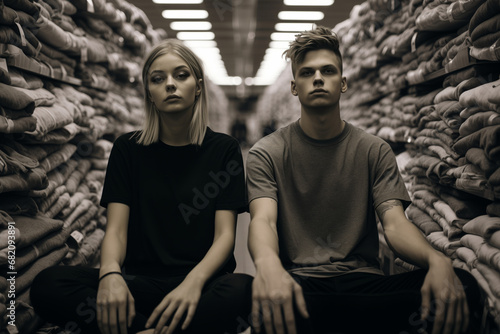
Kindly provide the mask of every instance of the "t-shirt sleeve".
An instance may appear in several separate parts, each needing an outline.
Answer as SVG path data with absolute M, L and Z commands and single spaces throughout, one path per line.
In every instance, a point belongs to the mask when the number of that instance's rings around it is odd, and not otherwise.
M 100 202 L 101 206 L 106 207 L 109 203 L 114 202 L 122 203 L 130 206 L 131 202 L 131 196 L 132 192 L 131 185 L 132 176 L 131 169 L 131 162 L 130 151 L 127 147 L 126 139 L 122 136 L 117 139 L 113 145 L 108 162 L 101 200 Z
M 221 192 L 217 199 L 216 206 L 216 210 L 236 210 L 239 214 L 248 210 L 247 203 L 247 196 L 245 188 L 245 173 L 241 150 L 239 144 L 234 140 L 229 147 L 224 155 L 225 157 L 223 166 L 223 169 L 211 175 L 212 179 L 218 183 L 221 188 Z
M 399 171 L 395 156 L 389 145 L 385 143 L 385 144 L 381 146 L 379 156 L 374 170 L 373 181 L 373 194 L 374 206 L 375 208 L 382 203 L 388 200 L 400 200 L 405 210 L 411 202 L 410 198 L 402 177 Z
M 277 183 L 275 177 L 273 162 L 269 153 L 261 143 L 257 143 L 248 153 L 246 165 L 247 171 L 247 187 L 249 204 L 254 199 L 266 197 L 278 201 L 278 192 Z

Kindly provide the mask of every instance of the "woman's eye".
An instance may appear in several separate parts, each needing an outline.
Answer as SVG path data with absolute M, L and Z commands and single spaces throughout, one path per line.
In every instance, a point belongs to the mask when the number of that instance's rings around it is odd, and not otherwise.
M 177 77 L 180 79 L 184 79 L 188 77 L 189 77 L 189 73 L 185 72 L 181 72 L 177 74 Z
M 151 82 L 154 83 L 159 83 L 164 79 L 160 76 L 154 76 L 152 77 L 151 78 Z

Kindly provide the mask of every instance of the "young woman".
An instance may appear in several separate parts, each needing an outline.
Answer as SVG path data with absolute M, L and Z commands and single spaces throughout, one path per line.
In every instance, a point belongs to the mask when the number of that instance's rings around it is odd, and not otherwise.
M 48 268 L 37 276 L 31 288 L 31 299 L 37 313 L 46 319 L 74 332 L 111 334 L 136 333 L 152 328 L 146 332 L 163 333 L 183 332 L 188 333 L 234 333 L 243 331 L 242 324 L 247 322 L 250 311 L 251 279 L 248 275 L 232 273 L 235 267 L 234 252 L 236 214 L 245 211 L 247 205 L 243 164 L 240 148 L 236 140 L 224 134 L 213 132 L 207 125 L 207 94 L 201 62 L 191 50 L 177 40 L 165 40 L 152 50 L 145 62 L 142 75 L 145 92 L 145 121 L 142 130 L 120 136 L 116 140 L 109 160 L 101 202 L 107 209 L 108 220 L 105 237 L 101 247 L 101 263 L 99 269 L 76 267 L 58 267 Z

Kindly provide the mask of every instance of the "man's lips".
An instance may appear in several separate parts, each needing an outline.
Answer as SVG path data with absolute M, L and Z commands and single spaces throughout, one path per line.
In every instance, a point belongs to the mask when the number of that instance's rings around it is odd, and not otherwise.
M 311 94 L 323 93 L 327 93 L 327 91 L 323 89 L 316 89 L 312 91 Z

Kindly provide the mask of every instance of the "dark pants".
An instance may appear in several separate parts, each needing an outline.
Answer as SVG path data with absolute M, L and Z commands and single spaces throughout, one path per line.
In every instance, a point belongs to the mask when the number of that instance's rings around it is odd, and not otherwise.
M 427 271 L 421 270 L 388 276 L 362 273 L 351 273 L 331 278 L 315 278 L 293 275 L 294 279 L 301 285 L 310 317 L 307 321 L 296 310 L 295 317 L 299 334 L 356 333 L 363 334 L 370 333 L 399 334 L 432 332 L 434 313 L 436 304 L 431 301 L 431 309 L 427 321 L 420 320 L 421 295 L 420 291 Z M 471 320 L 468 333 L 479 334 L 480 293 L 479 288 L 473 276 L 464 270 L 454 269 L 461 282 L 454 283 L 463 285 L 467 297 Z
M 96 301 L 99 270 L 85 267 L 59 266 L 45 269 L 34 279 L 31 289 L 31 300 L 36 313 L 46 320 L 59 326 L 73 333 L 100 333 L 97 326 L 96 315 Z M 251 277 L 244 274 L 226 274 L 215 278 L 207 283 L 203 291 L 192 322 L 186 331 L 175 331 L 182 333 L 239 333 L 246 329 L 251 306 Z M 185 276 L 167 277 L 149 277 L 137 275 L 124 275 L 125 280 L 135 300 L 136 316 L 128 333 L 135 333 L 145 329 L 144 325 L 154 309 L 168 293 L 178 286 Z

